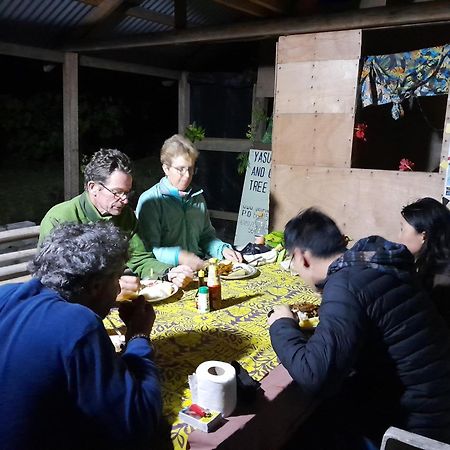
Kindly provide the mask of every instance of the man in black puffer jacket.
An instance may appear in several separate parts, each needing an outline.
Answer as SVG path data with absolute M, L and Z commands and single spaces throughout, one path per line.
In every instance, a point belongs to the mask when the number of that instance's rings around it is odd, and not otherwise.
M 276 306 L 269 319 L 271 340 L 278 357 L 305 394 L 335 407 L 331 422 L 339 423 L 355 436 L 366 436 L 379 445 L 384 431 L 391 425 L 445 442 L 450 443 L 450 337 L 447 328 L 428 297 L 414 288 L 410 274 L 414 263 L 413 257 L 403 245 L 390 242 L 378 236 L 373 236 L 360 240 L 349 251 L 341 233 L 333 220 L 313 207 L 302 212 L 286 225 L 285 234 L 286 247 L 293 256 L 293 262 L 300 276 L 309 284 L 318 288 L 322 293 L 322 301 L 319 312 L 320 321 L 313 335 L 309 338 L 303 333 L 289 308 L 284 305 Z M 324 433 L 332 425 L 321 422 Z M 349 440 L 340 448 L 353 448 Z

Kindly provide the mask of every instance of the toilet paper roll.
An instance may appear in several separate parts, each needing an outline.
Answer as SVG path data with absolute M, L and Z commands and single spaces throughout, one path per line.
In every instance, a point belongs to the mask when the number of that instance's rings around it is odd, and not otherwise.
M 237 399 L 236 384 L 236 372 L 233 366 L 227 363 L 219 361 L 207 361 L 200 364 L 197 368 L 195 374 L 189 376 L 189 383 L 193 402 L 204 408 L 221 412 L 225 417 L 231 414 L 235 408 Z

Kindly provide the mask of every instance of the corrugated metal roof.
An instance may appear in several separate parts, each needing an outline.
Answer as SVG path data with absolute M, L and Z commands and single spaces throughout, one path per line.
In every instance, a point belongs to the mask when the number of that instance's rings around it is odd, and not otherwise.
M 59 28 L 63 26 L 71 26 L 75 25 L 87 14 L 92 10 L 93 6 L 87 5 L 78 1 L 70 0 L 9 0 L 0 0 L 0 21 L 10 20 L 19 22 L 25 24 L 29 23 L 45 25 L 47 27 L 51 27 Z
M 13 42 L 26 43 L 38 46 L 61 47 L 61 38 L 68 36 L 80 26 L 85 24 L 83 20 L 97 8 L 80 0 L 0 0 L 0 38 Z M 232 22 L 244 18 L 248 20 L 248 16 L 210 0 L 190 0 L 187 4 L 187 27 L 203 25 L 211 25 Z M 124 15 L 123 18 L 110 26 L 97 32 L 95 37 L 99 39 L 119 38 L 123 36 L 137 35 L 162 32 L 173 30 L 172 26 L 132 15 Z M 144 0 L 137 9 L 163 15 L 173 19 L 174 13 L 174 2 L 166 0 Z
M 114 32 L 116 32 L 121 35 L 146 34 L 156 32 L 164 31 L 168 31 L 172 29 L 172 28 L 166 25 L 161 24 L 149 21 L 134 17 L 126 17 L 114 28 Z
M 98 17 L 102 9 L 92 5 L 101 3 L 101 0 L 0 0 L 0 43 L 6 42 L 50 49 L 75 48 L 83 48 L 83 43 L 93 44 L 97 41 L 119 41 L 123 38 L 132 38 L 173 31 L 174 13 L 174 0 L 144 0 L 140 3 L 124 0 L 108 17 Z M 167 45 L 162 48 L 154 47 L 130 48 L 126 51 L 114 50 L 86 50 L 86 54 L 107 58 L 118 54 L 118 59 L 143 64 L 147 61 L 153 65 L 181 69 L 185 69 L 197 64 L 202 57 L 233 62 L 237 59 L 232 53 L 236 51 L 236 46 L 230 43 L 192 42 L 182 45 Z M 253 16 L 213 0 L 187 0 L 186 20 L 188 28 L 233 23 L 244 21 L 248 22 L 259 20 L 258 16 Z M 313 5 L 324 5 L 330 3 L 342 6 L 359 3 L 352 0 L 318 0 Z M 247 6 L 261 10 L 261 6 L 255 2 L 246 2 Z M 152 19 L 152 15 L 161 16 L 162 20 L 158 22 L 158 17 Z M 267 10 L 267 15 L 280 16 Z M 289 11 L 291 16 L 300 12 Z M 279 0 L 280 5 L 290 3 Z M 300 0 L 296 5 L 305 5 Z M 255 53 L 249 50 L 248 54 Z
M 52 47 L 62 33 L 72 29 L 91 11 L 93 7 L 77 1 L 71 0 L 0 0 L 0 37 L 6 40 L 14 42 L 30 44 L 35 46 Z

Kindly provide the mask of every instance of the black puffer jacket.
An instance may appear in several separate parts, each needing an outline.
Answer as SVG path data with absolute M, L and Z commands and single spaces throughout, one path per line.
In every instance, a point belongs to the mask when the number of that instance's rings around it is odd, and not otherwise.
M 356 418 L 366 425 L 366 434 L 378 441 L 389 424 L 450 443 L 450 334 L 430 299 L 414 289 L 410 277 L 413 261 L 412 256 L 404 246 L 387 241 L 379 237 L 373 236 L 357 242 L 353 248 L 331 264 L 323 286 L 322 301 L 319 313 L 320 322 L 313 336 L 308 341 L 293 319 L 278 319 L 270 328 L 272 344 L 281 361 L 294 379 L 306 393 L 316 397 L 326 398 L 344 391 L 349 393 L 346 398 Z

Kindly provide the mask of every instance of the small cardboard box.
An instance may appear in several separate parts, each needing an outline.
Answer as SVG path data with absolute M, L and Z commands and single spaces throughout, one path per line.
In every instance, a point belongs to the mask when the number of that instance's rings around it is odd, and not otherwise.
M 179 419 L 195 428 L 204 432 L 209 432 L 214 430 L 220 426 L 223 420 L 221 413 L 216 411 L 208 411 L 204 417 L 201 417 L 187 407 L 179 411 Z

